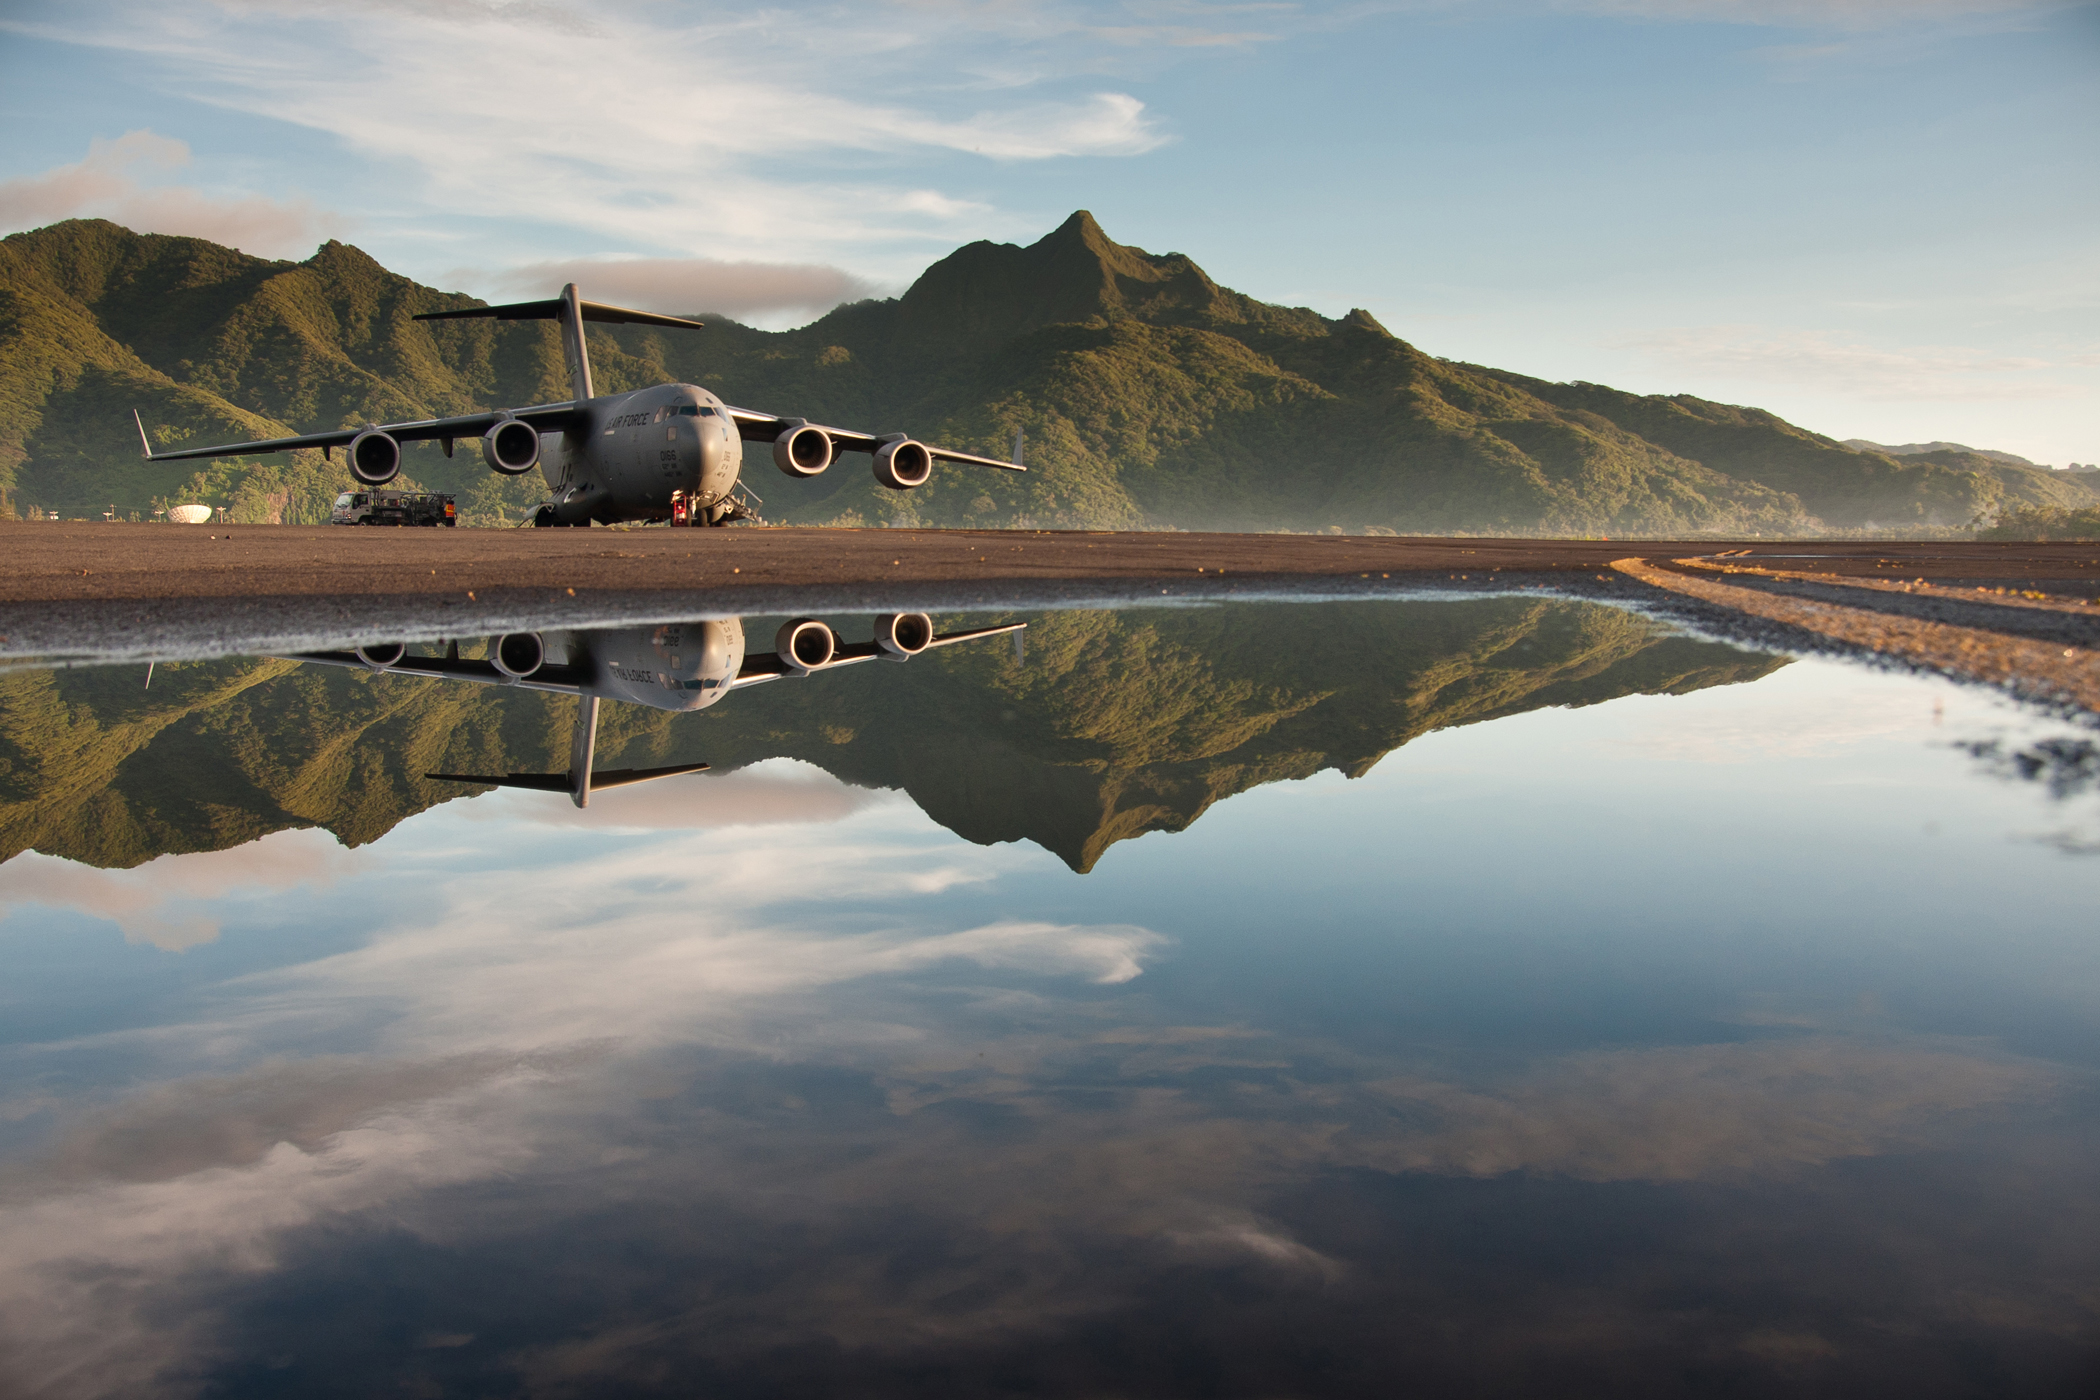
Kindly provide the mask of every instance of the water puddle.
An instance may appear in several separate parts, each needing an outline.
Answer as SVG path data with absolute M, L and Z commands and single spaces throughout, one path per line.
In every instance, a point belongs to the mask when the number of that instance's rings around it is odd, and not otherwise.
M 2066 1394 L 2095 1371 L 2100 766 L 2091 731 L 1949 683 L 1735 649 L 1591 602 L 1496 598 L 937 616 L 932 637 L 1027 625 L 918 652 L 894 615 L 828 618 L 832 655 L 784 618 L 562 634 L 338 654 L 0 674 L 0 1348 L 17 1387 L 32 1395 L 717 1395 Z

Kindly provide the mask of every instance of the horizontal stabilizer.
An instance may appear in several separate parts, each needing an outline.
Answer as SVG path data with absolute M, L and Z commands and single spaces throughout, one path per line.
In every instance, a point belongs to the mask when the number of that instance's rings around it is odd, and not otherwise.
M 467 783 L 564 793 L 572 792 L 572 777 L 567 774 L 514 773 L 497 776 L 430 773 L 424 775 L 427 780 Z M 610 770 L 591 773 L 587 791 L 595 792 L 683 774 L 708 771 L 710 764 L 698 763 L 647 769 Z
M 492 776 L 431 773 L 423 775 L 427 780 L 468 783 L 563 793 L 571 791 L 571 780 L 568 774 L 513 773 L 503 776 Z
M 413 318 L 418 321 L 448 319 L 559 320 L 566 305 L 561 297 L 547 300 L 419 314 Z M 704 323 L 682 318 L 586 301 L 578 301 L 582 319 L 587 322 L 654 325 L 688 328 L 705 328 Z

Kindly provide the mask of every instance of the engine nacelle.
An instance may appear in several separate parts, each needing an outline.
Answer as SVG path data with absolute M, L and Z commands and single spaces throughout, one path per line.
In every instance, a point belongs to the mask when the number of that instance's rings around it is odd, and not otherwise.
M 401 642 L 371 644 L 356 648 L 354 653 L 361 662 L 376 671 L 399 664 L 406 655 L 406 647 Z
M 815 426 L 801 425 L 783 432 L 773 442 L 773 458 L 780 471 L 791 477 L 805 479 L 819 475 L 831 466 L 836 454 L 835 445 L 828 434 Z
M 874 472 L 876 480 L 886 487 L 896 490 L 909 490 L 925 484 L 932 474 L 933 462 L 931 451 L 925 445 L 908 438 L 901 438 L 884 443 L 875 451 Z
M 398 475 L 401 465 L 401 450 L 398 442 L 389 435 L 374 428 L 368 428 L 355 436 L 348 446 L 346 453 L 350 472 L 360 483 L 375 487 L 385 485 Z
M 489 649 L 489 661 L 500 673 L 513 680 L 522 680 L 536 673 L 546 661 L 546 649 L 540 634 L 533 632 L 504 634 L 493 641 Z
M 887 658 L 901 660 L 917 655 L 927 649 L 935 636 L 931 617 L 922 613 L 882 615 L 876 619 L 874 640 Z
M 782 662 L 795 674 L 804 675 L 828 665 L 839 650 L 836 632 L 825 623 L 814 619 L 803 618 L 792 620 L 782 625 L 776 635 L 776 652 Z
M 540 434 L 531 425 L 516 419 L 507 419 L 492 426 L 482 437 L 482 454 L 487 465 L 493 470 L 506 475 L 520 475 L 538 465 L 540 454 Z

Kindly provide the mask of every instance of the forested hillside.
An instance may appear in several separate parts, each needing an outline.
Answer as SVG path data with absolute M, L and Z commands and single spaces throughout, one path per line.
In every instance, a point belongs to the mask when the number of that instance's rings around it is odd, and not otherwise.
M 1960 524 L 1998 508 L 2089 505 L 2089 495 L 2040 471 L 1961 452 L 1902 456 L 1850 449 L 1754 409 L 1540 380 L 1437 358 L 1396 337 L 1362 310 L 1334 320 L 1219 288 L 1189 258 L 1117 245 L 1082 211 L 1031 247 L 973 243 L 931 267 L 900 299 L 851 303 L 798 330 L 771 334 L 710 316 L 707 331 L 591 328 L 593 364 L 600 393 L 675 379 L 706 384 L 736 404 L 1004 455 L 1016 429 L 1027 434 L 1031 475 L 948 471 L 909 496 L 882 491 L 854 456 L 815 482 L 787 482 L 756 452 L 748 476 L 770 519 L 799 522 L 1428 531 L 1778 531 L 1870 525 Z M 197 239 L 137 235 L 105 221 L 72 221 L 0 240 L 0 485 L 18 508 L 130 513 L 172 500 L 206 500 L 248 520 L 316 520 L 346 477 L 316 452 L 191 468 L 141 462 L 130 410 L 141 409 L 160 446 L 283 434 L 560 399 L 566 391 L 551 323 L 413 322 L 416 312 L 475 304 L 392 274 L 357 249 L 332 241 L 303 263 L 265 261 Z M 536 475 L 509 481 L 426 443 L 408 448 L 408 477 L 459 494 L 472 522 L 514 521 L 543 488 Z

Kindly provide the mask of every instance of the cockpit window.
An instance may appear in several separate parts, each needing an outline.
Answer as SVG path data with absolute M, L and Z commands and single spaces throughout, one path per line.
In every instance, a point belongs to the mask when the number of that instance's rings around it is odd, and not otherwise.
M 681 405 L 677 412 L 682 416 L 693 416 L 712 415 L 713 409 L 692 405 Z

